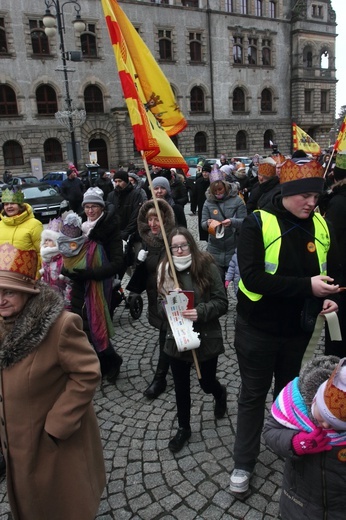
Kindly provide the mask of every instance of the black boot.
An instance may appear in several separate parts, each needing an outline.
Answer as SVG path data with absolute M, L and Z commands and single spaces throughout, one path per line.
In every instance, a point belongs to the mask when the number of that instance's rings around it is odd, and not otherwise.
M 149 386 L 143 393 L 146 397 L 150 399 L 154 399 L 158 397 L 162 393 L 165 391 L 167 385 L 166 376 L 168 372 L 169 368 L 169 358 L 167 354 L 162 351 L 160 351 L 158 363 L 154 378 L 152 382 Z
M 184 446 L 187 441 L 191 436 L 191 429 L 189 428 L 185 428 L 179 427 L 177 432 L 175 436 L 171 439 L 168 445 L 169 450 L 174 453 L 176 453 L 180 451 Z
M 111 344 L 107 348 L 107 349 L 99 353 L 98 354 L 99 359 L 101 367 L 102 376 L 107 376 L 107 380 L 112 383 L 115 382 L 120 372 L 120 368 L 123 362 L 122 356 L 118 355 Z
M 214 415 L 216 419 L 220 419 L 223 418 L 226 413 L 227 409 L 227 391 L 225 386 L 222 386 L 222 394 L 220 398 L 215 400 Z

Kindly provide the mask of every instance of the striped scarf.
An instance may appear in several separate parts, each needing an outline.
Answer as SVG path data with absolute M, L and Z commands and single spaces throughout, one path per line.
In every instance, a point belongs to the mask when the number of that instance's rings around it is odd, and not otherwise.
M 298 383 L 300 378 L 296 377 L 295 379 L 286 385 L 272 405 L 271 412 L 276 421 L 288 428 L 296 430 L 310 432 L 318 427 L 311 421 L 308 415 L 308 408 L 300 392 Z M 333 446 L 346 445 L 346 432 L 339 432 L 332 429 L 327 429 L 327 435 L 329 438 L 329 444 Z

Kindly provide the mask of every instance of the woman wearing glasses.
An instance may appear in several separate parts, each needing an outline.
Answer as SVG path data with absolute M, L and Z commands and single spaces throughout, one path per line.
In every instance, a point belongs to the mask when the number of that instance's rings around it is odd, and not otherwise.
M 224 350 L 222 334 L 219 318 L 227 312 L 228 302 L 217 266 L 209 253 L 200 251 L 192 235 L 186 228 L 180 227 L 173 229 L 168 239 L 179 284 L 179 290 L 194 291 L 194 308 L 183 311 L 183 316 L 192 321 L 194 330 L 199 333 L 201 343 L 196 352 L 202 377 L 198 382 L 205 393 L 214 395 L 215 400 L 214 413 L 215 419 L 221 419 L 225 415 L 227 408 L 227 395 L 226 388 L 220 384 L 216 376 L 218 357 Z M 193 360 L 191 351 L 179 352 L 172 333 L 168 326 L 164 350 L 168 354 L 174 381 L 178 420 L 178 431 L 169 443 L 168 448 L 173 452 L 179 452 L 191 436 L 190 417 L 191 400 L 190 393 L 190 371 Z M 158 268 L 158 287 L 159 299 L 164 299 L 169 292 L 176 289 L 166 254 Z

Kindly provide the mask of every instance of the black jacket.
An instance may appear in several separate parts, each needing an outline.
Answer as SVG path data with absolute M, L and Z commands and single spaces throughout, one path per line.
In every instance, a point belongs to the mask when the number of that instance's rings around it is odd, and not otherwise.
M 134 188 L 130 181 L 125 188 L 120 190 L 116 189 L 111 192 L 107 197 L 107 201 L 111 203 L 115 206 L 115 211 L 119 218 L 121 238 L 126 241 L 130 235 L 137 232 L 137 219 L 139 210 L 142 204 L 142 197 L 140 191 Z

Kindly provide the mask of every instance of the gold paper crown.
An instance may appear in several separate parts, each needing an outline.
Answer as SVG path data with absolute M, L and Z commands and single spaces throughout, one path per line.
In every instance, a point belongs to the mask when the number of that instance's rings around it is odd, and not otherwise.
M 2 203 L 15 203 L 20 205 L 23 204 L 24 200 L 24 195 L 22 191 L 18 190 L 14 191 L 7 188 L 2 193 Z
M 346 422 L 346 388 L 345 373 L 346 367 L 341 364 L 345 360 L 341 360 L 336 367 L 330 377 L 326 385 L 324 392 L 324 401 L 328 409 L 332 414 L 333 416 L 342 421 Z
M 36 275 L 38 258 L 35 250 L 20 250 L 8 243 L 0 244 L 0 272 L 4 271 L 17 274 L 22 275 L 23 279 L 28 278 L 34 280 Z
M 261 159 L 259 161 L 258 170 L 258 174 L 261 175 L 268 177 L 272 177 L 276 175 L 276 163 L 272 157 L 267 157 L 269 158 Z
M 289 159 L 282 164 L 280 172 L 280 184 L 284 183 L 303 179 L 312 178 L 322 178 L 324 172 L 323 168 L 319 162 L 315 160 L 300 164 L 300 165 Z
M 338 153 L 336 157 L 336 164 L 335 162 L 336 167 L 340 168 L 341 169 L 345 169 L 346 171 L 346 153 Z
M 281 154 L 273 154 L 275 155 L 271 155 L 271 157 L 277 164 L 281 164 L 286 161 L 286 157 Z

